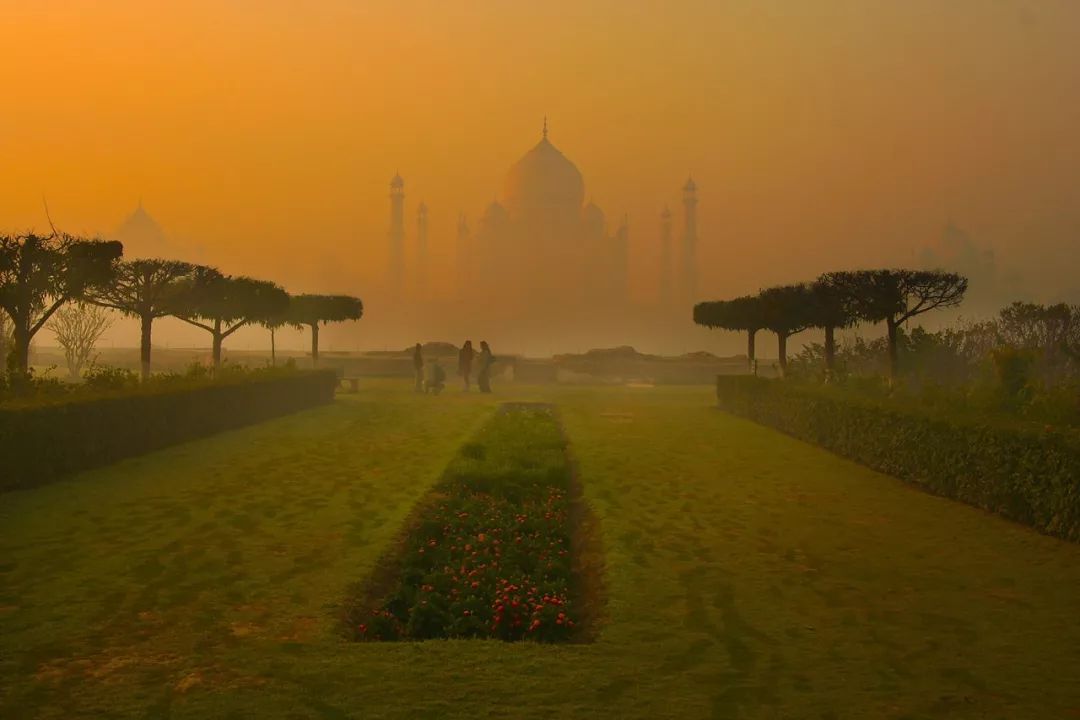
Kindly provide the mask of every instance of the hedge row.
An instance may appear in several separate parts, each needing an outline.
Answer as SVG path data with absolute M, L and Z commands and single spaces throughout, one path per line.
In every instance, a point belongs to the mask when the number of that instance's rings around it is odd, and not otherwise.
M 571 472 L 560 427 L 549 406 L 506 405 L 461 452 L 411 520 L 400 546 L 381 564 L 392 572 L 388 583 L 358 588 L 345 605 L 346 634 L 355 641 L 419 640 L 435 638 L 489 638 L 554 642 L 569 640 L 576 629 L 570 594 L 572 567 L 568 492 Z
M 87 398 L 23 407 L 0 407 L 0 491 L 35 486 L 67 474 L 107 464 L 184 441 L 235 428 L 331 401 L 338 380 L 333 370 L 281 373 L 258 373 L 195 386 L 168 387 L 152 391 L 131 391 L 111 397 Z
M 1080 438 L 1051 428 L 1040 429 L 1016 423 L 943 416 L 913 409 L 889 407 L 880 402 L 846 396 L 824 388 L 803 387 L 786 382 L 749 377 L 717 377 L 717 394 L 720 408 L 825 448 L 874 469 L 918 485 L 934 493 L 974 505 L 1067 540 L 1080 541 Z

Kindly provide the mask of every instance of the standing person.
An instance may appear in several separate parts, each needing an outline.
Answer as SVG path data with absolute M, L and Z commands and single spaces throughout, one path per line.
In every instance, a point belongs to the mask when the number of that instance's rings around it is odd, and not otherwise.
M 413 360 L 415 383 L 415 390 L 421 393 L 424 389 L 424 365 L 422 353 L 422 347 L 420 343 L 416 343 L 413 353 Z
M 472 345 L 471 340 L 467 340 L 459 352 L 458 365 L 458 373 L 463 379 L 465 392 L 470 391 L 471 381 L 472 365 L 475 353 Z
M 491 393 L 490 380 L 490 375 L 491 367 L 495 359 L 486 340 L 480 342 L 481 347 L 479 360 L 478 385 L 481 392 L 487 393 Z

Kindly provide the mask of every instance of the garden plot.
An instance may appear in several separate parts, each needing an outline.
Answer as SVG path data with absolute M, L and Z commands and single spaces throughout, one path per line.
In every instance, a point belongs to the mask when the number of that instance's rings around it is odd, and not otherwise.
M 589 526 L 576 504 L 573 472 L 563 431 L 551 405 L 518 403 L 505 405 L 454 458 L 437 484 L 414 511 L 401 538 L 381 561 L 369 581 L 356 587 L 344 613 L 348 637 L 358 640 L 419 640 L 435 638 L 487 638 L 563 642 L 583 636 L 582 620 L 586 617 L 586 583 L 576 576 L 581 563 L 574 564 L 575 525 Z

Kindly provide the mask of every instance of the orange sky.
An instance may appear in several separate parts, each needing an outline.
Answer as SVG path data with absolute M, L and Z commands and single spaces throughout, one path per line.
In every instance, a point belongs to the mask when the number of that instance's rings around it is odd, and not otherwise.
M 0 0 L 0 229 L 43 227 L 42 194 L 63 229 L 91 233 L 112 231 L 139 199 L 179 242 L 203 248 L 204 258 L 229 271 L 266 276 L 294 290 L 364 292 L 384 267 L 387 181 L 398 169 L 406 179 L 410 215 L 421 197 L 431 208 L 433 254 L 449 263 L 458 209 L 475 216 L 498 193 L 505 169 L 538 140 L 542 117 L 550 116 L 552 141 L 582 169 L 588 194 L 612 216 L 630 213 L 635 294 L 650 297 L 659 212 L 691 171 L 701 187 L 701 283 L 706 295 L 725 296 L 843 266 L 902 262 L 935 237 L 949 215 L 1046 295 L 1080 291 L 1080 93 L 1080 3 L 1069 0 L 717 0 L 377 1 L 191 0 L 181 3 L 116 0 Z

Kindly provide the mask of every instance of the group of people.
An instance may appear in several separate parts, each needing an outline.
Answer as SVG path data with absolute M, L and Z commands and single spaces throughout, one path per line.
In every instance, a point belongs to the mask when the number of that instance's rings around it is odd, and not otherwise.
M 462 378 L 464 391 L 468 392 L 471 388 L 474 363 L 477 367 L 476 381 L 480 392 L 491 393 L 490 381 L 491 369 L 495 359 L 487 342 L 481 340 L 479 353 L 474 349 L 471 340 L 466 340 L 458 354 L 458 375 Z M 415 374 L 415 391 L 438 395 L 445 387 L 446 374 L 438 359 L 434 358 L 425 363 L 421 344 L 417 343 L 414 348 L 413 359 Z

